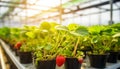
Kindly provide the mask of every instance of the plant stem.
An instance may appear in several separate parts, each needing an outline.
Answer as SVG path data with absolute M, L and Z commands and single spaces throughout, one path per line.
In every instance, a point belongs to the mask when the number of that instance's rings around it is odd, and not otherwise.
M 78 38 L 77 42 L 74 48 L 74 50 L 72 54 L 74 57 L 76 54 L 76 52 L 80 39 Z

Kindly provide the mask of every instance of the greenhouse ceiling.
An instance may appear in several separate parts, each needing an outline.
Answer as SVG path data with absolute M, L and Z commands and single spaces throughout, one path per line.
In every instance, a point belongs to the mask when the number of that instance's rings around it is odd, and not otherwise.
M 59 11 L 60 3 L 63 9 L 64 8 L 77 4 L 78 3 L 84 2 L 89 0 L 0 0 L 0 11 L 1 9 L 0 13 L 0 17 L 1 19 L 5 18 L 5 17 L 10 15 L 13 16 L 18 16 L 25 17 L 23 16 L 31 17 L 35 16 L 41 13 L 41 14 L 45 14 L 49 12 Z M 53 15 L 59 14 L 59 12 L 52 14 Z

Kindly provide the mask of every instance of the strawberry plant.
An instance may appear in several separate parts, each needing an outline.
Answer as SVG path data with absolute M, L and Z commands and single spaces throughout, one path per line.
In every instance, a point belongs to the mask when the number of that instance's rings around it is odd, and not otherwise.
M 83 40 L 86 35 L 87 37 L 89 33 L 88 32 L 87 28 L 82 26 L 79 26 L 77 27 L 76 26 L 75 24 L 72 26 L 75 26 L 70 28 L 70 24 L 69 26 L 69 30 L 68 27 L 64 26 L 59 25 L 61 26 L 56 26 L 57 32 L 58 32 L 57 37 L 58 35 L 56 43 L 58 42 L 56 49 L 58 48 L 57 53 L 58 57 L 60 55 L 62 55 L 67 58 L 76 58 L 79 63 L 79 58 L 80 59 L 82 59 L 83 55 L 83 53 L 84 52 L 80 51 L 80 48 L 82 44 Z M 81 62 L 80 60 L 80 64 L 81 64 L 83 60 Z M 77 28 L 76 29 L 74 28 L 76 27 Z
M 1 37 L 4 41 L 8 42 L 10 39 L 10 28 L 6 27 L 2 27 L 4 28 L 0 28 L 0 39 Z
M 56 45 L 54 44 L 56 43 L 55 40 L 55 35 L 57 34 L 55 28 L 54 27 L 58 24 L 53 23 L 43 22 L 40 26 L 39 31 L 38 29 L 39 34 L 38 32 L 36 38 L 37 36 L 37 38 L 35 42 L 36 42 L 36 47 L 34 48 L 35 50 L 34 51 L 34 55 L 36 58 L 36 63 L 37 65 L 38 61 L 44 61 L 51 60 L 55 59 L 56 55 L 55 52 L 56 54 L 56 50 L 57 49 L 53 50 Z M 46 28 L 47 27 L 49 28 Z
M 114 35 L 114 30 L 112 29 L 108 26 L 91 26 L 93 27 L 89 27 L 89 34 L 90 32 L 89 39 L 87 40 L 91 41 L 89 43 L 92 50 L 92 51 L 88 53 L 90 54 L 102 54 L 100 55 L 106 54 L 109 50 L 110 52 L 110 48 L 114 43 L 114 39 L 112 37 L 113 33 Z

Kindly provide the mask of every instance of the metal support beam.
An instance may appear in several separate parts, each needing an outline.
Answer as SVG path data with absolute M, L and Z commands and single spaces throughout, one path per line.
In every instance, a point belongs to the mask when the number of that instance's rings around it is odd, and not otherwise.
M 99 7 L 95 7 L 101 10 L 107 10 L 105 11 L 109 10 L 111 9 L 108 9 Z
M 79 8 L 76 10 L 72 11 L 73 12 L 77 12 L 78 11 L 87 9 L 97 7 L 109 4 L 110 2 L 111 1 L 108 1 L 104 2 L 92 5 L 86 7 L 80 8 Z M 112 4 L 120 1 L 120 0 L 112 0 Z M 66 14 L 72 13 L 71 12 L 70 10 L 70 12 L 63 13 Z
M 113 20 L 113 0 L 110 0 L 110 18 L 109 25 L 112 25 L 114 23 Z
M 63 12 L 63 14 L 69 14 L 74 12 L 74 13 L 79 11 L 82 10 L 88 9 L 91 8 L 97 7 L 105 5 L 110 4 L 110 1 L 105 1 L 107 2 L 104 2 L 92 5 L 86 7 L 75 9 L 77 10 L 73 10 L 69 12 Z M 113 5 L 113 3 L 120 2 L 120 0 L 112 0 L 112 4 L 110 5 Z M 49 16 L 48 18 L 58 17 L 58 15 L 54 15 L 56 16 L 51 16 L 53 17 Z M 110 7 L 112 8 L 114 7 Z M 113 10 L 114 9 L 112 9 L 112 10 Z M 46 19 L 47 19 L 47 18 L 46 17 Z

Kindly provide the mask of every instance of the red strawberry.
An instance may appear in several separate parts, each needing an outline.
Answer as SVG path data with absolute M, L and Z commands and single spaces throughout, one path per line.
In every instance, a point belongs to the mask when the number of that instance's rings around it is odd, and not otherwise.
M 83 62 L 83 58 L 79 58 L 78 60 L 81 65 Z
M 66 57 L 59 55 L 61 56 L 57 56 L 56 59 L 56 63 L 59 67 L 63 65 L 66 59 L 64 58 Z
M 15 45 L 15 48 L 18 49 L 19 49 L 22 44 L 21 42 L 17 42 Z

